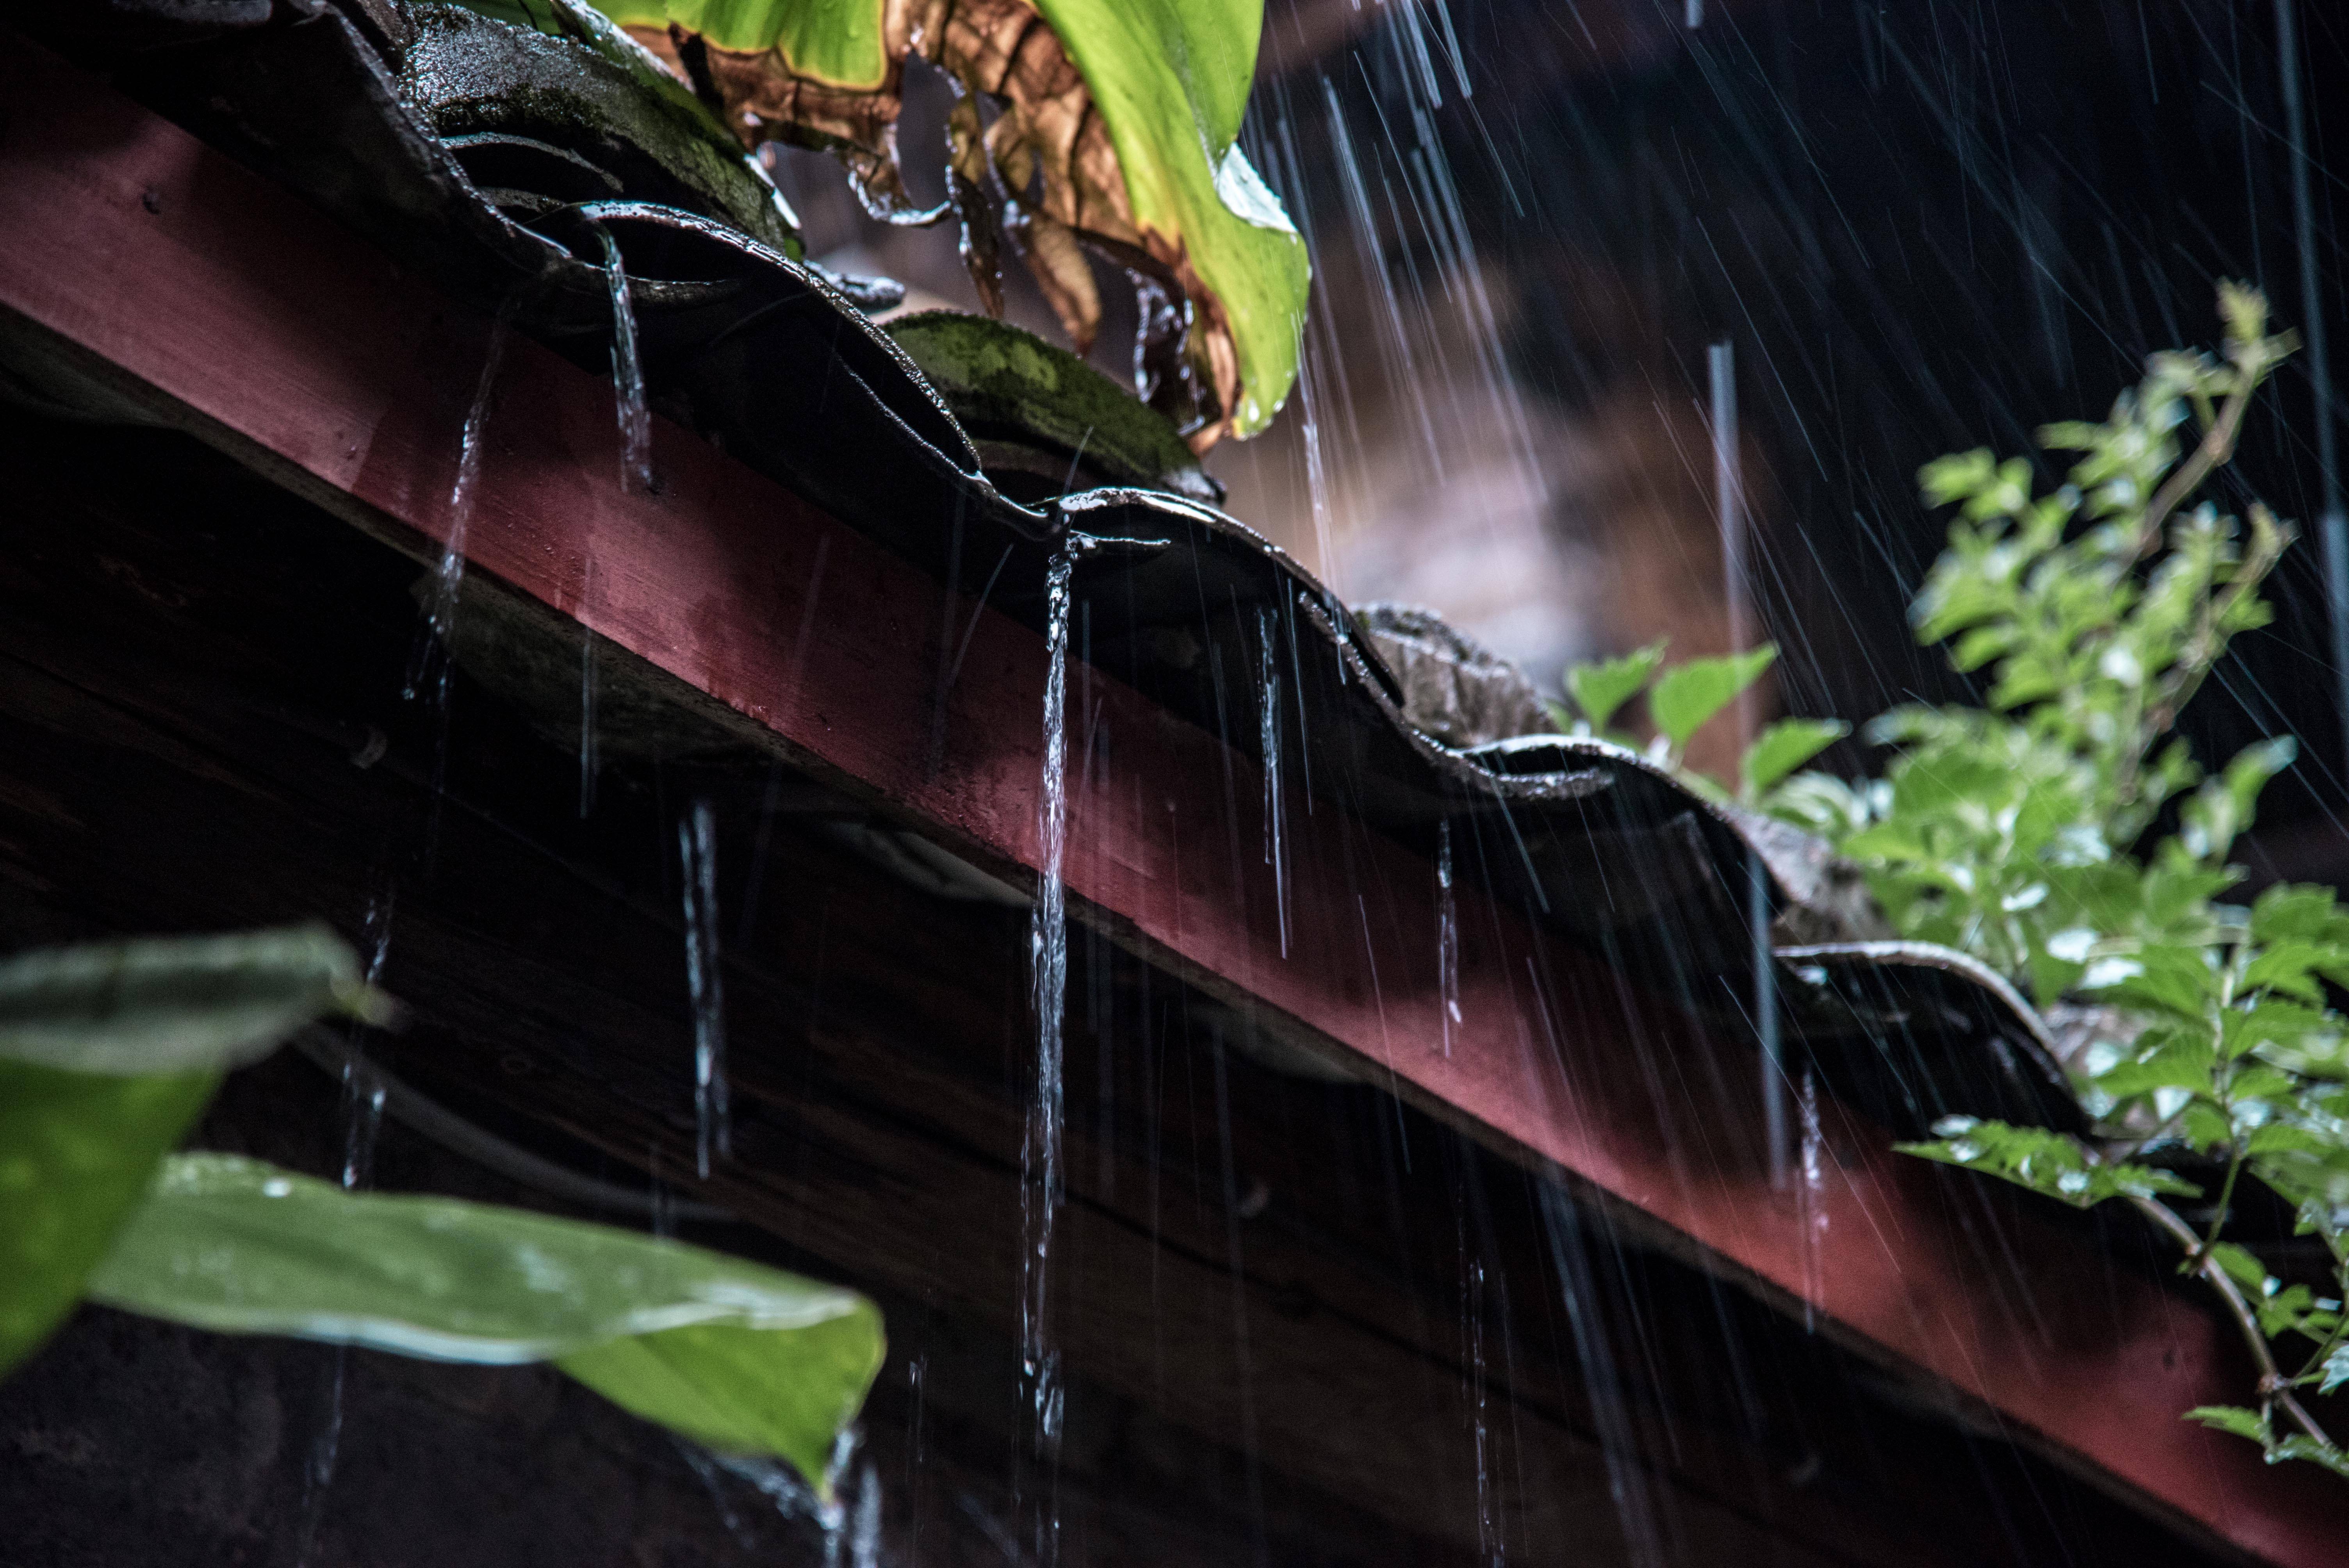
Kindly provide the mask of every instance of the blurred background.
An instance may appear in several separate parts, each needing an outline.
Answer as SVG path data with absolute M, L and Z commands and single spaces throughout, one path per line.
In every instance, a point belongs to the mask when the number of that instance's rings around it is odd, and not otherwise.
M 1271 433 L 1212 453 L 1231 511 L 1309 565 L 1353 603 L 1392 599 L 1431 606 L 1553 688 L 1565 663 L 1670 638 L 1676 657 L 1771 637 L 1783 646 L 1769 707 L 1862 719 L 1901 699 L 1958 697 L 1964 683 L 1907 632 L 1904 607 L 1947 529 L 1916 500 L 1915 470 L 1937 454 L 1982 445 L 2021 453 L 2046 420 L 2100 416 L 2154 349 L 2216 344 L 2215 282 L 2223 275 L 2263 285 L 2284 326 L 2340 314 L 2339 179 L 2325 156 L 2349 80 L 2342 12 L 2264 0 L 1270 0 L 1246 147 L 1309 238 L 1317 271 L 1301 384 Z M 2278 624 L 2243 641 L 2188 724 L 2206 763 L 2266 733 L 2299 732 L 2302 761 L 2272 792 L 2257 846 L 2271 873 L 2333 881 L 2349 864 L 2338 821 L 2344 758 L 2319 526 L 2327 484 L 2307 352 L 2265 397 L 2217 499 L 2237 511 L 2256 493 L 2302 530 L 2273 586 Z M 827 160 L 789 152 L 778 169 L 819 256 L 905 280 L 921 302 L 977 306 L 950 229 L 892 229 L 864 218 Z M 1732 593 L 1716 486 L 1710 347 L 1725 343 L 1738 416 L 1731 438 L 1751 572 Z M 902 140 L 918 197 L 936 199 L 947 88 L 915 82 Z M 1102 294 L 1129 314 L 1106 323 L 1094 362 L 1130 377 L 1131 294 L 1105 263 Z M 1015 274 L 1011 316 L 1060 342 L 1040 294 Z M 1694 759 L 1720 769 L 1736 737 L 1721 733 Z M 2282 66 L 2297 50 L 2298 127 Z

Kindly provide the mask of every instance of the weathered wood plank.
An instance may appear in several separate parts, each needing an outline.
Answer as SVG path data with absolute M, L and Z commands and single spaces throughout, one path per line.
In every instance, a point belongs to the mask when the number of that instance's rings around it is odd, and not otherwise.
M 0 534 L 0 941 L 161 926 L 203 928 L 326 912 L 365 943 L 368 906 L 390 916 L 388 982 L 417 1011 L 416 1027 L 388 1047 L 398 1070 L 441 1094 L 559 1128 L 639 1168 L 690 1169 L 689 1037 L 667 844 L 676 812 L 697 791 L 719 798 L 740 1156 L 713 1186 L 768 1232 L 896 1302 L 909 1356 L 935 1316 L 1011 1341 L 1020 1063 L 1026 1052 L 1021 915 L 930 901 L 780 820 L 759 853 L 764 770 L 614 769 L 594 820 L 576 820 L 571 762 L 460 676 L 444 737 L 434 709 L 397 700 L 415 624 L 406 563 L 256 485 L 216 494 L 202 463 L 140 473 L 171 455 L 164 438 L 52 431 L 0 467 L 18 508 Z M 1850 1377 L 1840 1358 L 1764 1314 L 1725 1315 L 1702 1277 L 1651 1261 L 1643 1291 L 1603 1278 L 1576 1301 L 1619 1346 L 1628 1411 L 1588 1383 L 1527 1194 L 1512 1171 L 1368 1089 L 1296 1083 L 1217 1050 L 1196 996 L 1081 942 L 1071 1041 L 1071 1205 L 1063 1233 L 1061 1336 L 1074 1377 L 1224 1447 L 1255 1452 L 1260 1490 L 1351 1501 L 1437 1553 L 1475 1545 L 1481 1500 L 1514 1553 L 1624 1560 L 1596 1433 L 1619 1418 L 1661 1534 L 1688 1554 L 1793 1563 L 2027 1563 L 2041 1555 L 1963 1503 L 1961 1443 L 1858 1408 L 1816 1408 Z M 1479 1494 L 1472 1418 L 1482 1386 L 1493 1485 Z M 2108 1507 L 2099 1538 L 2159 1540 Z M 1468 1265 L 1482 1271 L 1482 1311 L 1463 1304 Z M 755 923 L 741 907 L 753 874 L 763 888 Z M 135 508 L 93 503 L 120 487 Z

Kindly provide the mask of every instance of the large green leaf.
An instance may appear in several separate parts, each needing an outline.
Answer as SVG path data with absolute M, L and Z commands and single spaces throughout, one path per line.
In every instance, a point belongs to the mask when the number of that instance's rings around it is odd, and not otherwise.
M 885 39 L 885 5 L 878 0 L 852 0 L 813 3 L 810 0 L 667 0 L 664 18 L 697 33 L 717 46 L 746 51 L 774 47 L 793 74 L 857 90 L 877 91 L 886 80 L 888 67 Z M 661 0 L 612 0 L 604 7 L 622 23 L 641 23 L 664 15 Z
M 381 1016 L 390 1005 L 365 985 L 351 951 L 321 926 L 232 935 L 150 939 L 30 951 L 0 961 L 0 1373 L 31 1352 L 67 1314 L 122 1218 L 145 1192 L 158 1161 L 175 1145 L 208 1102 L 222 1071 L 264 1055 L 295 1030 L 332 1009 Z
M 1117 150 L 1137 226 L 1180 247 L 1228 316 L 1238 356 L 1242 396 L 1232 416 L 1236 434 L 1245 437 L 1264 428 L 1285 399 L 1296 375 L 1309 271 L 1304 242 L 1237 145 L 1263 23 L 1261 0 L 1039 0 L 1039 5 L 1082 73 Z
M 145 1074 L 232 1068 L 267 1054 L 296 1028 L 332 1010 L 380 1018 L 391 1004 L 366 986 L 351 950 L 324 926 L 311 925 L 231 935 L 145 939 L 31 951 L 0 961 L 0 1057 L 88 1073 Z
M 623 1407 L 716 1447 L 783 1457 L 819 1484 L 837 1431 L 854 1416 L 880 1365 L 885 1345 L 878 1310 L 858 1295 L 693 1246 L 589 1223 L 442 1198 L 357 1193 L 256 1161 L 219 1155 L 182 1155 L 166 1161 L 162 1177 L 89 1281 L 94 1300 L 215 1331 L 285 1335 L 445 1360 L 501 1365 L 551 1360 Z
M 135 1077 L 83 1074 L 0 1058 L 0 1376 L 45 1341 L 80 1298 L 84 1280 L 106 1251 L 122 1217 L 144 1195 L 156 1162 L 177 1143 L 210 1099 L 220 1075 L 205 1071 Z

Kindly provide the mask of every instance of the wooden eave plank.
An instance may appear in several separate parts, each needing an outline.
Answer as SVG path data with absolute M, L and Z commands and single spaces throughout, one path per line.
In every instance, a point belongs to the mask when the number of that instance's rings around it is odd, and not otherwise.
M 2242 1357 L 2213 1317 L 2171 1291 L 2079 1255 L 2078 1244 L 2024 1215 L 1993 1249 L 1963 1233 L 1946 1175 L 1894 1155 L 1877 1133 L 1804 1201 L 1767 1181 L 1744 1095 L 1752 1057 L 1633 999 L 1593 961 L 1478 899 L 1464 900 L 1455 1024 L 1440 1027 L 1435 890 L 1428 865 L 1321 802 L 1289 799 L 1287 921 L 1257 838 L 1257 765 L 1100 673 L 1083 673 L 1102 739 L 1071 790 L 1067 873 L 1073 913 L 1265 1020 L 1610 1204 L 1723 1274 L 1814 1311 L 1830 1331 L 1890 1365 L 1941 1381 L 1980 1415 L 2200 1533 L 2279 1564 L 2348 1562 L 2333 1480 L 2307 1467 L 2266 1468 L 2250 1446 L 2180 1421 L 2186 1408 L 2248 1397 Z M 1036 866 L 1043 649 L 1035 634 L 981 607 L 941 603 L 939 584 L 688 433 L 656 420 L 657 496 L 622 491 L 611 389 L 532 342 L 508 346 L 462 550 L 471 563 L 662 668 L 760 729 L 788 757 L 879 799 L 956 851 L 1015 877 Z M 29 45 L 0 52 L 0 309 L 98 360 L 203 435 L 424 555 L 446 543 L 461 424 L 492 330 L 293 198 Z M 971 632 L 934 769 L 935 632 L 945 609 Z

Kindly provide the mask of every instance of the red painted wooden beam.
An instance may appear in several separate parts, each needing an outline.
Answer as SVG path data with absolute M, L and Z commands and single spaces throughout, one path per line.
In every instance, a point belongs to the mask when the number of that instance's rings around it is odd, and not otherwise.
M 1072 785 L 1067 872 L 1073 913 L 1269 1023 L 1566 1181 L 1657 1240 L 1791 1305 L 1806 1302 L 1826 1330 L 1892 1366 L 1941 1381 L 1964 1407 L 2210 1540 L 2282 1564 L 2349 1563 L 2337 1481 L 2304 1467 L 2266 1469 L 2250 1446 L 2181 1422 L 2182 1409 L 2249 1397 L 2241 1357 L 2213 1317 L 2179 1294 L 2111 1268 L 2019 1205 L 1987 1203 L 1970 1181 L 1891 1154 L 1881 1134 L 1829 1113 L 1832 1161 L 1807 1194 L 1771 1189 L 1744 1097 L 1753 1058 L 1623 995 L 1614 975 L 1513 917 L 1464 901 L 1456 1024 L 1440 1027 L 1434 880 L 1427 864 L 1321 803 L 1292 799 L 1287 921 L 1247 810 L 1234 822 L 1227 801 L 1260 799 L 1257 766 L 1105 676 L 1081 670 L 1071 680 L 1108 736 Z M 463 550 L 471 563 L 707 693 L 803 765 L 880 799 L 949 847 L 1016 878 L 1036 864 L 1043 648 L 1034 634 L 987 611 L 953 607 L 975 630 L 947 709 L 943 766 L 931 766 L 937 583 L 675 427 L 656 430 L 659 496 L 622 491 L 611 390 L 533 343 L 507 349 Z M 194 429 L 422 556 L 448 541 L 460 429 L 491 330 L 307 208 L 36 48 L 0 46 L 0 313 L 114 375 Z

